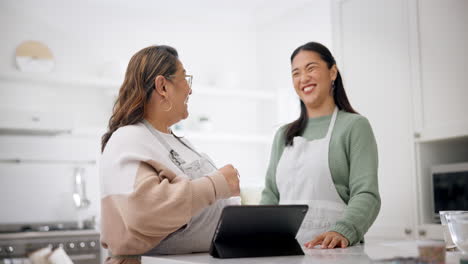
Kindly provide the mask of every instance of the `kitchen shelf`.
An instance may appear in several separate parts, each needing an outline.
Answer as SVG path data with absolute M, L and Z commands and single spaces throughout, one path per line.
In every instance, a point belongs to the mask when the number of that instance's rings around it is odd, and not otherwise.
M 225 142 L 246 143 L 269 144 L 273 141 L 273 135 L 251 134 L 243 134 L 221 133 L 210 132 L 190 131 L 186 130 L 180 131 L 175 130 L 174 132 L 177 136 L 181 136 L 185 137 L 190 141 L 217 142 Z M 88 127 L 90 128 L 73 129 L 69 135 L 62 135 L 66 136 L 72 135 L 70 136 L 87 137 L 101 137 L 107 130 L 104 128 L 96 128 Z
M 44 84 L 63 87 L 70 86 L 74 86 L 94 88 L 98 87 L 107 90 L 116 92 L 120 86 L 122 82 L 114 80 L 81 76 L 73 76 L 61 75 L 54 73 L 34 73 L 12 72 L 2 72 L 0 75 L 0 81 L 18 82 L 22 82 L 40 84 Z
M 228 90 L 218 89 L 211 87 L 201 86 L 203 85 L 197 86 L 195 83 L 193 87 L 192 95 L 196 96 L 199 95 L 212 96 L 227 97 L 231 98 L 234 97 L 250 99 L 265 100 L 272 100 L 270 101 L 276 100 L 277 96 L 273 93 L 269 91 L 257 91 L 237 89 L 232 89 Z
M 84 127 L 82 128 L 75 128 L 71 131 L 70 135 L 72 136 L 83 137 L 97 137 L 99 138 L 103 136 L 107 131 L 107 129 L 106 128 L 98 127 Z
M 245 143 L 269 144 L 273 141 L 273 136 L 253 134 L 243 134 L 245 135 L 240 134 L 220 133 L 205 132 L 191 131 L 185 131 L 183 136 L 187 138 L 188 140 L 193 141 L 216 142 L 222 142 Z M 176 131 L 175 131 L 176 136 L 181 133 Z
M 109 95 L 116 96 L 123 80 L 114 80 L 95 77 L 79 76 L 73 76 L 61 75 L 54 73 L 35 73 L 13 72 L 0 72 L 0 81 L 18 82 L 40 84 L 44 84 L 63 87 L 69 86 L 78 87 L 99 88 L 107 91 Z M 276 100 L 277 96 L 269 91 L 257 91 L 238 89 L 228 89 L 230 90 L 216 89 L 215 87 L 201 84 L 193 84 L 193 93 L 196 97 L 198 95 L 234 98 L 242 98 L 260 100 Z

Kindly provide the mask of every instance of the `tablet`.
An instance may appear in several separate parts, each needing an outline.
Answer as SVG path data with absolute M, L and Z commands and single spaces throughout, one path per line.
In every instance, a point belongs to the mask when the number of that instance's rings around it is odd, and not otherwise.
M 245 206 L 228 206 L 224 208 L 213 236 L 209 254 L 217 258 L 259 257 L 266 256 L 304 255 L 302 249 L 295 237 L 308 210 L 308 205 L 247 205 Z

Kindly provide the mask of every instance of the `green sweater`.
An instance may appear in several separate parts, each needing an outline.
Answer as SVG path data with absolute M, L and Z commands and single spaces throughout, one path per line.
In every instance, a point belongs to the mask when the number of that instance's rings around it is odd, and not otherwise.
M 367 119 L 360 115 L 339 111 L 331 138 L 329 149 L 329 165 L 333 181 L 339 195 L 347 205 L 343 217 L 328 231 L 334 231 L 340 233 L 348 239 L 351 246 L 362 240 L 364 235 L 377 217 L 381 203 L 378 187 L 378 153 L 375 138 L 371 127 Z M 285 147 L 285 133 L 286 126 L 282 126 L 276 133 L 273 144 L 265 182 L 265 187 L 262 193 L 261 204 L 278 204 L 280 199 L 276 183 L 276 172 L 278 163 Z M 309 140 L 325 138 L 332 115 L 315 118 L 309 118 L 306 128 L 302 136 Z

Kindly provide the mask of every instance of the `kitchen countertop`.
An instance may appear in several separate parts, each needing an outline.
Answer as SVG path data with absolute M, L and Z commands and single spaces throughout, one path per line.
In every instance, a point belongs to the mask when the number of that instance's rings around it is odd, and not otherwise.
M 367 242 L 363 245 L 359 245 L 343 249 L 304 249 L 305 256 L 268 257 L 254 258 L 218 259 L 211 257 L 208 253 L 204 253 L 181 255 L 177 255 L 142 257 L 142 264 L 215 264 L 219 263 L 226 264 L 271 264 L 277 263 L 300 264 L 327 263 L 356 264 L 375 263 L 392 263 L 390 262 L 377 262 L 375 261 L 397 257 L 418 257 L 418 240 L 393 241 L 383 240 L 372 240 Z M 461 252 L 447 252 L 446 259 L 446 264 L 459 264 Z

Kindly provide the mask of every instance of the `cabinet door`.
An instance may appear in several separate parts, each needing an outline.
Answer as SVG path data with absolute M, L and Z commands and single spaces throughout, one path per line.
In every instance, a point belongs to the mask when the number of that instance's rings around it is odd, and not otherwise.
M 418 131 L 422 140 L 429 140 L 463 136 L 468 135 L 468 119 L 466 115 L 468 111 L 468 90 L 466 86 L 468 79 L 466 72 L 468 65 L 468 32 L 467 28 L 468 22 L 468 1 L 462 0 L 449 0 L 445 1 L 435 0 L 418 0 L 418 6 L 419 50 L 420 58 L 419 63 L 421 98 L 421 103 L 418 115 Z
M 345 88 L 351 103 L 357 111 L 368 118 L 373 128 L 379 149 L 379 185 L 382 202 L 381 211 L 376 221 L 369 231 L 368 236 L 382 237 L 403 238 L 415 236 L 415 210 L 416 206 L 415 181 L 412 130 L 412 99 L 408 37 L 407 0 L 386 1 L 364 0 L 348 0 L 346 1 L 335 1 L 333 9 L 334 17 L 334 45 L 338 63 L 344 78 Z

